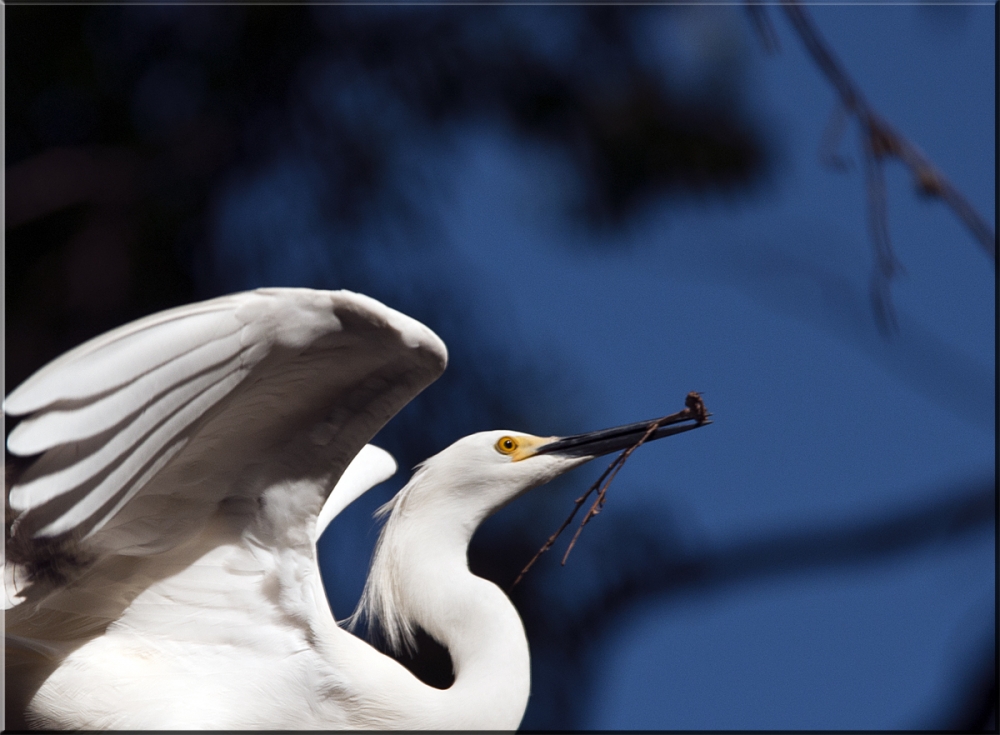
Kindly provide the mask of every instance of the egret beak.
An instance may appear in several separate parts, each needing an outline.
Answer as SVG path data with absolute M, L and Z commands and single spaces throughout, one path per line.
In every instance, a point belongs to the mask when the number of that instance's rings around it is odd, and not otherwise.
M 710 423 L 704 404 L 697 392 L 688 395 L 685 409 L 677 413 L 668 416 L 587 433 L 560 438 L 536 448 L 534 454 L 555 454 L 571 457 L 596 457 L 631 447 L 645 437 L 646 442 L 685 432 Z

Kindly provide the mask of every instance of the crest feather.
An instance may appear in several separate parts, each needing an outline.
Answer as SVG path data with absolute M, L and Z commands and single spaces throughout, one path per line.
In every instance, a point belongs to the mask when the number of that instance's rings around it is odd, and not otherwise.
M 400 557 L 394 551 L 401 522 L 400 517 L 412 487 L 417 485 L 424 468 L 423 464 L 416 466 L 416 471 L 411 481 L 392 498 L 375 511 L 374 518 L 385 521 L 374 551 L 367 580 L 356 610 L 345 622 L 347 629 L 353 632 L 363 618 L 366 622 L 370 635 L 382 638 L 393 653 L 412 653 L 416 650 L 415 627 L 412 615 L 405 605 L 399 568 L 393 560 Z

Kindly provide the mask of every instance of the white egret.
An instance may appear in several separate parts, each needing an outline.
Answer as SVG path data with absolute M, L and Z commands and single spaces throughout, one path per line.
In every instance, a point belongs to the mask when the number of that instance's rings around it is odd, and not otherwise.
M 7 725 L 67 729 L 517 728 L 529 696 L 529 653 L 521 620 L 501 589 L 469 572 L 465 555 L 472 534 L 486 517 L 525 491 L 601 454 L 630 446 L 647 431 L 646 422 L 562 439 L 495 430 L 467 436 L 420 465 L 410 482 L 382 510 L 386 517 L 358 612 L 380 626 L 393 647 L 405 646 L 419 627 L 446 647 L 454 664 L 454 684 L 445 691 L 425 685 L 399 664 L 334 622 L 317 568 L 315 542 L 331 519 L 352 500 L 396 471 L 390 455 L 366 443 L 395 413 L 442 372 L 448 357 L 443 342 L 427 327 L 363 295 L 302 289 L 261 289 L 162 312 L 93 339 L 40 369 L 6 398 L 4 411 L 22 418 L 6 440 L 10 454 L 34 459 L 9 488 L 7 555 L 5 559 Z M 662 427 L 650 439 L 676 433 L 684 427 Z

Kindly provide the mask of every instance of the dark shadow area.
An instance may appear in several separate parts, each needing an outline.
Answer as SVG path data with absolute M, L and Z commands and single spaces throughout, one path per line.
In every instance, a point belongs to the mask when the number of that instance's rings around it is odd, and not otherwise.
M 896 510 L 881 517 L 827 525 L 820 524 L 713 547 L 692 546 L 679 542 L 680 535 L 661 515 L 619 513 L 591 531 L 592 556 L 602 562 L 577 573 L 589 579 L 587 584 L 574 586 L 585 594 L 573 594 L 574 585 L 561 584 L 553 578 L 568 571 L 551 558 L 533 580 L 530 573 L 512 595 L 526 623 L 534 659 L 536 698 L 530 703 L 524 726 L 535 728 L 572 728 L 574 713 L 583 711 L 593 687 L 595 642 L 622 624 L 624 617 L 644 603 L 668 604 L 672 600 L 785 576 L 864 567 L 991 531 L 996 519 L 995 482 L 991 481 L 941 489 L 936 500 Z M 522 535 L 517 544 L 507 535 L 492 538 L 483 546 L 473 545 L 472 568 L 505 586 L 520 571 L 518 561 L 536 550 Z M 979 662 L 974 662 L 965 702 L 957 703 L 947 729 L 995 711 L 995 698 Z M 538 529 L 536 539 L 544 539 L 547 529 Z M 501 570 L 499 560 L 511 560 Z M 924 727 L 945 727 L 927 722 Z

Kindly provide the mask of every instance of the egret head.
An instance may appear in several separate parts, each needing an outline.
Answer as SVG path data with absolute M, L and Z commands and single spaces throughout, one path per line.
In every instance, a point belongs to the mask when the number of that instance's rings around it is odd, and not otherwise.
M 497 430 L 476 433 L 462 438 L 421 464 L 406 492 L 400 492 L 399 501 L 411 508 L 416 504 L 433 506 L 435 512 L 440 512 L 442 506 L 450 506 L 463 515 L 465 521 L 477 524 L 504 505 L 530 489 L 550 481 L 560 474 L 587 461 L 588 457 L 540 453 L 540 449 L 556 441 L 558 437 L 541 437 L 510 430 Z
M 594 458 L 632 446 L 647 434 L 651 423 L 647 421 L 566 437 L 544 437 L 508 430 L 479 432 L 460 439 L 420 465 L 412 480 L 383 510 L 411 513 L 425 509 L 438 517 L 457 522 L 471 533 L 485 518 L 528 490 L 548 482 L 561 474 Z M 694 428 L 697 424 L 661 426 L 646 438 L 647 442 Z
M 652 420 L 566 437 L 543 437 L 507 430 L 481 432 L 464 437 L 421 464 L 408 484 L 377 512 L 379 516 L 388 516 L 378 543 L 362 599 L 349 624 L 353 627 L 363 615 L 382 629 L 390 646 L 396 650 L 413 645 L 413 622 L 421 617 L 412 600 L 420 599 L 420 591 L 411 589 L 407 595 L 400 591 L 419 577 L 411 572 L 409 565 L 423 560 L 447 558 L 441 551 L 448 548 L 464 566 L 465 550 L 472 535 L 484 519 L 520 495 L 596 457 L 633 446 L 643 438 L 646 442 L 692 429 L 706 422 L 703 415 L 696 423 L 664 425 L 651 431 Z

